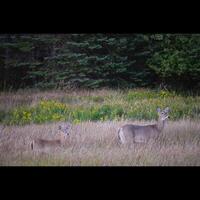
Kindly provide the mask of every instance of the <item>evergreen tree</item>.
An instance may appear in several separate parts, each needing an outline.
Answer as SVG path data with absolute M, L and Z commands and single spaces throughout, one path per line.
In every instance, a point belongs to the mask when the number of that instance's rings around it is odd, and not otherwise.
M 13 89 L 28 87 L 47 88 L 64 87 L 71 86 L 88 88 L 109 87 L 149 87 L 156 86 L 160 84 L 168 85 L 168 87 L 186 89 L 198 89 L 200 86 L 200 66 L 198 61 L 200 53 L 200 34 L 0 34 L 0 89 L 15 88 Z
M 1 67 L 0 71 L 1 77 L 1 88 L 10 86 L 14 88 L 25 87 L 32 85 L 34 85 L 37 81 L 42 75 L 42 70 L 44 58 L 48 55 L 49 51 L 51 51 L 51 44 L 53 41 L 53 37 L 50 35 L 46 35 L 24 34 L 6 34 L 4 35 L 0 35 L 0 63 Z
M 105 86 L 112 87 L 119 87 L 123 86 L 127 87 L 144 86 L 150 82 L 151 78 L 150 71 L 145 64 L 145 62 L 148 57 L 150 52 L 148 49 L 148 38 L 143 35 L 133 34 L 135 35 L 125 34 L 71 34 L 64 42 L 63 46 L 56 52 L 56 56 L 49 58 L 48 66 L 54 66 L 50 69 L 56 69 L 56 72 L 47 73 L 51 80 L 52 84 L 60 82 L 64 84 L 71 84 L 76 86 L 93 88 Z
M 149 65 L 155 72 L 158 76 L 159 82 L 169 86 L 168 87 L 183 89 L 196 89 L 200 87 L 200 66 L 199 62 L 200 48 L 200 34 L 162 34 L 161 39 L 157 46 L 156 50 L 149 61 Z

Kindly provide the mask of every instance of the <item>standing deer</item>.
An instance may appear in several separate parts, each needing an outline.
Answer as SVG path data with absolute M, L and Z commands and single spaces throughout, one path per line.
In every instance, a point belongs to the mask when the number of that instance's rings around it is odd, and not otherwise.
M 68 123 L 66 124 L 60 125 L 58 129 L 59 131 L 56 135 L 57 139 L 50 140 L 38 138 L 33 140 L 31 143 L 31 149 L 34 150 L 49 150 L 58 148 L 63 146 L 64 143 L 67 137 L 68 135 L 69 137 L 69 130 L 71 125 Z
M 134 142 L 139 143 L 144 143 L 148 142 L 150 138 L 156 137 L 161 133 L 165 126 L 165 123 L 168 117 L 169 117 L 169 113 L 170 109 L 168 107 L 163 110 L 162 111 L 159 107 L 157 110 L 158 116 L 159 117 L 157 122 L 156 124 L 148 125 L 136 125 L 128 124 L 121 127 L 118 131 L 118 137 L 120 141 L 122 144 Z

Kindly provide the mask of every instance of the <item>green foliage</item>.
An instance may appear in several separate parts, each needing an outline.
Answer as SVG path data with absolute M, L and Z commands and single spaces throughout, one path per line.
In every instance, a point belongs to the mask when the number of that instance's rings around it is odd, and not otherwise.
M 150 54 L 148 43 L 147 36 L 140 34 L 81 34 L 49 35 L 25 35 L 2 35 L 0 38 L 0 53 L 2 56 L 2 74 L 4 74 L 1 81 L 6 83 L 6 85 L 12 85 L 16 88 L 23 87 L 55 88 L 57 87 L 61 88 L 70 86 L 77 87 L 91 88 L 108 87 L 126 87 L 145 86 L 151 83 L 151 79 L 150 70 L 145 63 L 145 62 Z
M 6 117 L 7 113 L 5 111 L 1 110 L 0 111 L 0 122 L 2 122 Z
M 174 93 L 176 92 L 171 92 L 164 90 L 157 91 L 155 90 L 136 90 L 132 91 L 129 91 L 127 95 L 127 100 L 130 101 L 142 99 L 147 99 L 158 98 L 162 99 L 163 98 L 170 97 L 174 97 L 175 95 L 178 96 Z
M 38 105 L 34 107 L 23 107 L 17 108 L 10 112 L 10 116 L 9 123 L 12 124 L 27 124 L 32 122 L 35 123 L 42 123 L 50 121 L 54 121 L 65 120 L 65 114 L 68 114 L 68 108 L 67 106 L 63 104 L 52 100 L 46 101 L 42 101 L 44 100 L 40 101 Z
M 136 34 L 132 35 L 116 34 L 71 34 L 67 40 L 63 44 L 63 48 L 59 49 L 54 57 L 49 59 L 47 63 L 49 67 L 57 72 L 54 77 L 53 75 L 47 72 L 45 75 L 55 83 L 62 82 L 62 87 L 63 87 L 69 84 L 78 87 L 91 88 L 106 87 L 138 86 L 143 84 L 144 86 L 149 80 L 146 72 L 147 70 L 144 65 L 147 55 L 144 56 L 144 51 L 147 51 L 147 42 L 143 39 L 143 35 Z M 137 53 L 134 51 L 138 46 Z M 144 48 L 139 48 L 142 44 Z M 49 71 L 48 67 L 47 71 Z
M 153 87 L 165 86 L 169 89 L 192 90 L 198 90 L 200 86 L 200 66 L 199 62 L 200 48 L 200 34 L 2 34 L 0 37 L 0 90 L 10 88 L 16 89 L 29 87 L 46 89 L 51 88 L 89 88 L 94 89 L 102 87 L 118 88 Z
M 188 34 L 174 34 L 172 35 L 165 35 L 166 38 L 159 43 L 157 51 L 152 55 L 151 59 L 149 59 L 149 66 L 155 71 L 159 78 L 161 83 L 162 82 L 165 84 L 174 88 L 189 89 L 194 89 L 199 87 L 200 79 L 200 66 L 199 62 L 200 44 L 200 35 Z
M 62 98 L 63 103 L 57 100 L 42 100 L 32 107 L 24 106 L 19 106 L 11 110 L 7 113 L 2 113 L 1 122 L 7 124 L 19 124 L 21 125 L 33 123 L 39 123 L 69 120 L 78 123 L 90 120 L 94 121 L 101 120 L 99 121 L 111 120 L 128 119 L 149 120 L 156 119 L 157 115 L 156 111 L 158 107 L 163 108 L 170 107 L 171 111 L 170 116 L 172 120 L 184 118 L 200 118 L 200 96 L 195 97 L 191 96 L 184 97 L 173 92 L 149 90 L 142 90 L 130 90 L 123 93 L 119 93 L 115 96 L 112 94 L 108 96 L 76 96 L 72 99 Z

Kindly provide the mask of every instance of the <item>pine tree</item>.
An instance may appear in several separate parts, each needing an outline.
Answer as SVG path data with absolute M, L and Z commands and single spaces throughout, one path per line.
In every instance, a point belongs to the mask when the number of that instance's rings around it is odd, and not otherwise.
M 145 66 L 145 62 L 148 57 L 150 52 L 148 49 L 148 38 L 143 35 L 133 34 L 135 35 L 125 34 L 72 34 L 64 39 L 62 48 L 57 49 L 55 57 L 49 57 L 48 62 L 47 61 L 49 67 L 51 66 L 52 71 L 46 73 L 51 81 L 52 84 L 61 82 L 65 85 L 69 84 L 78 86 L 79 87 L 87 87 L 92 88 L 108 86 L 109 87 L 118 87 L 124 86 L 126 87 L 143 86 L 147 85 L 150 81 L 151 77 L 147 67 Z
M 25 87 L 33 85 L 42 77 L 42 71 L 43 63 L 44 59 L 48 54 L 51 49 L 51 45 L 53 41 L 52 35 L 46 35 L 24 34 L 6 34 L 0 36 L 0 49 L 1 81 L 1 88 L 11 86 L 14 88 Z

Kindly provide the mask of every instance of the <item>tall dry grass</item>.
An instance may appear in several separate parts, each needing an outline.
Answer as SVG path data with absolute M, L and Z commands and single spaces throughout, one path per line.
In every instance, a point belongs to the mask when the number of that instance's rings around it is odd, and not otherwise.
M 110 94 L 114 94 L 119 95 L 119 92 L 116 90 L 107 89 L 91 90 L 83 90 L 85 89 L 79 90 L 72 90 L 74 91 L 68 90 L 65 91 L 61 90 L 57 90 L 43 91 L 31 89 L 30 90 L 26 89 L 28 90 L 19 90 L 15 92 L 0 92 L 0 110 L 9 110 L 16 107 L 21 106 L 27 106 L 25 105 L 33 106 L 37 104 L 40 100 L 52 100 L 65 101 L 65 98 L 70 97 L 76 97 L 74 98 L 85 96 L 83 97 L 100 96 L 109 96 Z
M 0 133 L 0 165 L 8 166 L 12 165 L 17 166 L 68 166 L 200 166 L 200 125 L 199 121 L 182 120 L 178 121 L 169 121 L 164 131 L 156 141 L 151 141 L 147 144 L 134 145 L 128 146 L 123 146 L 118 143 L 117 131 L 119 127 L 127 123 L 144 124 L 153 123 L 153 121 L 123 121 L 89 122 L 85 122 L 75 125 L 73 125 L 70 136 L 61 149 L 53 149 L 47 152 L 39 151 L 32 151 L 30 148 L 30 143 L 33 139 L 38 137 L 48 139 L 54 138 L 56 132 L 60 123 L 55 123 L 39 125 L 13 126 L 6 126 Z
M 125 121 L 121 119 L 118 121 L 114 121 L 83 122 L 73 125 L 70 136 L 62 148 L 54 149 L 47 151 L 32 151 L 30 147 L 31 141 L 36 138 L 53 139 L 61 122 L 48 123 L 39 125 L 35 124 L 31 120 L 29 125 L 21 126 L 7 126 L 3 129 L 0 123 L 0 165 L 6 165 L 47 166 L 51 165 L 62 166 L 141 166 L 193 166 L 200 165 L 200 140 L 199 101 L 200 97 L 181 96 L 171 93 L 160 92 L 158 98 L 155 92 L 144 90 L 128 90 L 126 91 L 102 89 L 93 91 L 84 90 L 74 91 L 43 91 L 23 90 L 15 92 L 0 92 L 0 117 L 2 120 L 5 116 L 9 116 L 9 111 L 25 106 L 34 108 L 42 100 L 55 100 L 72 108 L 85 108 L 87 112 L 88 107 L 93 106 L 100 107 L 107 104 L 110 109 L 113 105 L 118 108 L 121 106 L 128 113 L 127 117 L 138 119 L 137 117 L 144 119 L 145 115 L 147 119 L 154 119 L 155 111 L 157 106 L 168 106 L 172 108 L 171 119 L 180 119 L 179 121 L 169 121 L 164 131 L 156 141 L 151 141 L 147 144 L 141 145 L 123 146 L 118 143 L 117 131 L 119 127 L 127 123 L 144 124 L 153 123 L 153 121 Z M 193 121 L 180 118 L 188 118 L 192 115 Z M 135 115 L 138 113 L 142 115 Z

